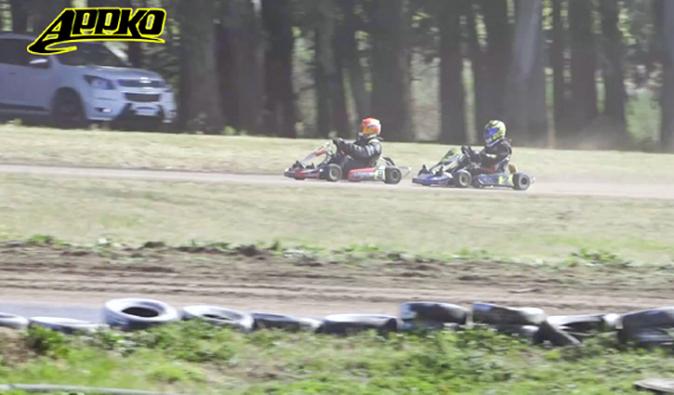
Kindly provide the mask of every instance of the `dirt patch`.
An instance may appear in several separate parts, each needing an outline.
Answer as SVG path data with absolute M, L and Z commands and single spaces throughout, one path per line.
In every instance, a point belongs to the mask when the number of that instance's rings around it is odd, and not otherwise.
M 240 308 L 319 315 L 337 312 L 394 312 L 399 302 L 410 300 L 435 300 L 463 304 L 479 301 L 543 307 L 552 312 L 626 311 L 641 308 L 671 304 L 674 273 L 671 268 L 591 266 L 558 267 L 503 263 L 425 260 L 423 264 L 405 261 L 383 254 L 369 254 L 366 258 L 344 255 L 327 259 L 254 247 L 213 247 L 175 248 L 163 245 L 154 245 L 141 248 L 101 248 L 87 249 L 53 244 L 37 245 L 6 243 L 0 245 L 0 298 L 5 301 L 49 300 L 51 294 L 78 303 L 98 303 L 101 298 L 123 295 L 143 295 L 187 303 L 196 302 L 215 303 Z

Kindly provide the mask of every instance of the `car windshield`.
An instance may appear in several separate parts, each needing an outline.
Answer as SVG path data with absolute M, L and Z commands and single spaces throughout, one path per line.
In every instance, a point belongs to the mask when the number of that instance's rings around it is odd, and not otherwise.
M 78 49 L 75 51 L 60 55 L 56 55 L 62 64 L 73 66 L 88 66 L 93 65 L 97 66 L 120 67 L 129 67 L 129 65 L 104 45 L 95 43 L 93 44 L 78 44 Z

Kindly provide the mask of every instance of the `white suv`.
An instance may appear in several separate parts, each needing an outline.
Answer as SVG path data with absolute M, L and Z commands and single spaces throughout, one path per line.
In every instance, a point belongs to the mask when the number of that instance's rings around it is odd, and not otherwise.
M 78 43 L 76 51 L 56 56 L 37 56 L 29 54 L 25 48 L 34 40 L 29 36 L 0 32 L 0 118 L 48 116 L 58 125 L 64 127 L 82 126 L 89 122 L 108 122 L 129 119 L 144 119 L 172 123 L 176 117 L 176 108 L 174 94 L 171 88 L 159 74 L 145 70 L 132 68 L 106 46 L 99 43 Z

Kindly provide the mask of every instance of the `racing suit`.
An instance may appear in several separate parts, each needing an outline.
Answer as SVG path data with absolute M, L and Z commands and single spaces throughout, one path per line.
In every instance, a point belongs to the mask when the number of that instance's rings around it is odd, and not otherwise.
M 341 150 L 332 162 L 338 164 L 342 167 L 344 177 L 348 176 L 349 171 L 359 168 L 366 168 L 375 167 L 382 154 L 382 148 L 381 139 L 377 136 L 360 136 L 353 142 L 345 142 L 339 139 L 338 148 Z
M 477 174 L 494 173 L 504 171 L 508 164 L 512 153 L 512 147 L 510 141 L 504 139 L 490 147 L 486 145 L 479 153 L 475 154 L 476 158 L 470 158 L 479 165 L 479 169 L 475 169 L 470 173 Z

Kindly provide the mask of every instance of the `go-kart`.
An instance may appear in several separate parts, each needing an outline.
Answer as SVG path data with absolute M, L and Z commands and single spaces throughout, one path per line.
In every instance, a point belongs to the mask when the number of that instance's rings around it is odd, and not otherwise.
M 398 184 L 402 179 L 406 175 L 412 170 L 408 167 L 401 167 L 396 165 L 390 158 L 382 157 L 375 167 L 361 168 L 352 169 L 345 175 L 343 168 L 339 164 L 334 163 L 334 159 L 340 154 L 338 150 L 337 145 L 334 141 L 330 141 L 311 152 L 308 156 L 301 160 L 296 162 L 290 167 L 285 170 L 284 176 L 298 180 L 313 179 L 328 180 L 326 181 L 335 182 L 345 179 L 352 182 L 369 181 L 381 181 L 387 184 Z M 322 158 L 321 162 L 317 164 L 312 163 L 318 158 Z
M 418 174 L 412 181 L 417 184 L 428 186 L 434 186 L 467 188 L 472 186 L 476 188 L 495 187 L 503 187 L 523 191 L 528 189 L 535 179 L 518 171 L 516 165 L 507 163 L 510 158 L 505 159 L 494 167 L 495 171 L 490 171 L 482 173 L 480 167 L 473 159 L 479 155 L 473 151 L 471 147 L 465 146 L 459 151 L 451 148 L 446 155 L 435 165 L 429 168 L 424 164 Z

